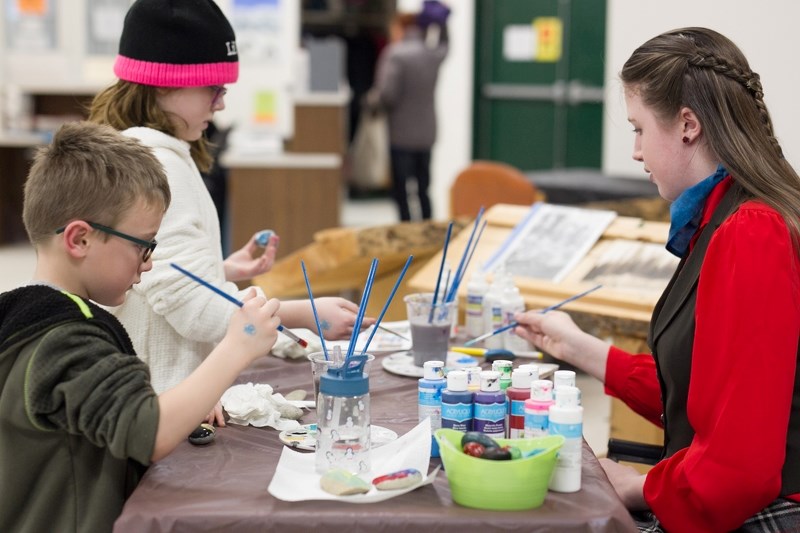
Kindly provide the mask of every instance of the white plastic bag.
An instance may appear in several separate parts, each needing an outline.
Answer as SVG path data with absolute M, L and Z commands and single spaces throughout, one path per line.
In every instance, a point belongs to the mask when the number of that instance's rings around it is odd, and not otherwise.
M 376 189 L 387 188 L 389 181 L 389 144 L 386 115 L 382 112 L 374 113 L 364 110 L 361 114 L 356 132 L 349 153 L 350 168 L 349 175 L 349 184 L 360 189 Z

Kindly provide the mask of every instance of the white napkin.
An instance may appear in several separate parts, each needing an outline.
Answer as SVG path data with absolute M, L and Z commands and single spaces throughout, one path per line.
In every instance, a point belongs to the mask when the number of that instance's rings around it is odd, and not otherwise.
M 412 467 L 423 474 L 422 482 L 404 489 L 380 491 L 373 486 L 368 493 L 349 496 L 337 496 L 320 489 L 320 475 L 315 470 L 315 453 L 298 453 L 285 446 L 268 489 L 269 493 L 280 500 L 289 501 L 318 500 L 337 500 L 353 503 L 366 503 L 382 501 L 411 491 L 420 486 L 433 483 L 439 468 L 427 475 L 430 460 L 431 438 L 430 418 L 427 418 L 410 431 L 401 437 L 376 449 L 370 450 L 372 470 L 359 476 L 369 483 L 376 477 Z
M 273 388 L 269 385 L 248 383 L 233 386 L 226 390 L 220 400 L 222 405 L 230 417 L 229 422 L 238 425 L 252 425 L 256 427 L 270 426 L 280 431 L 299 428 L 301 424 L 296 420 L 281 418 L 280 407 L 283 403 L 302 408 L 307 406 L 307 402 L 286 400 L 280 393 L 273 393 Z

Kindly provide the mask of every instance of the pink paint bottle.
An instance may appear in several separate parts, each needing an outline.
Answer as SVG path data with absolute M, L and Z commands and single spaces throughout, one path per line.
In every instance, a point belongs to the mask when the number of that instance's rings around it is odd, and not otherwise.
M 544 436 L 549 434 L 549 409 L 555 403 L 553 397 L 553 383 L 548 380 L 534 380 L 531 385 L 531 398 L 525 401 L 524 413 L 524 437 L 528 438 Z

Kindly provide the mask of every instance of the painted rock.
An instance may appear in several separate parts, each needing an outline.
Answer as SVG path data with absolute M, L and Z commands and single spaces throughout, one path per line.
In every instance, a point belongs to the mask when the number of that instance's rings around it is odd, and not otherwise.
M 207 423 L 203 423 L 189 435 L 188 440 L 191 444 L 198 445 L 204 445 L 210 443 L 214 440 L 216 431 L 213 425 Z
M 342 496 L 360 494 L 368 492 L 372 488 L 368 483 L 351 472 L 341 469 L 332 469 L 321 476 L 320 483 L 321 489 L 333 495 Z
M 462 437 L 461 443 L 462 449 L 467 443 L 472 442 L 476 442 L 482 445 L 486 448 L 490 448 L 499 447 L 499 444 L 495 440 L 481 432 L 475 431 L 464 432 L 466 433 Z
M 268 244 L 270 239 L 274 232 L 271 230 L 261 230 L 256 236 L 256 244 L 261 247 L 266 247 Z
M 406 469 L 377 477 L 371 482 L 379 490 L 396 490 L 406 488 L 417 484 L 422 481 L 422 475 L 417 469 Z

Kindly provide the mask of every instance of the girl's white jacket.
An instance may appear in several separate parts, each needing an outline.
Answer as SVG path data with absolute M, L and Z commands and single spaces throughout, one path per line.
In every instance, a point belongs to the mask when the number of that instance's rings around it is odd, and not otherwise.
M 158 245 L 152 256 L 153 269 L 142 274 L 141 282 L 130 290 L 123 305 L 110 309 L 120 320 L 130 335 L 137 353 L 150 366 L 153 388 L 160 393 L 179 383 L 197 367 L 225 335 L 230 318 L 236 306 L 172 268 L 172 261 L 241 300 L 242 295 L 235 284 L 225 280 L 218 218 L 216 209 L 190 153 L 190 144 L 159 131 L 141 126 L 124 130 L 123 135 L 135 138 L 150 148 L 163 166 L 168 177 L 172 200 L 156 237 Z

